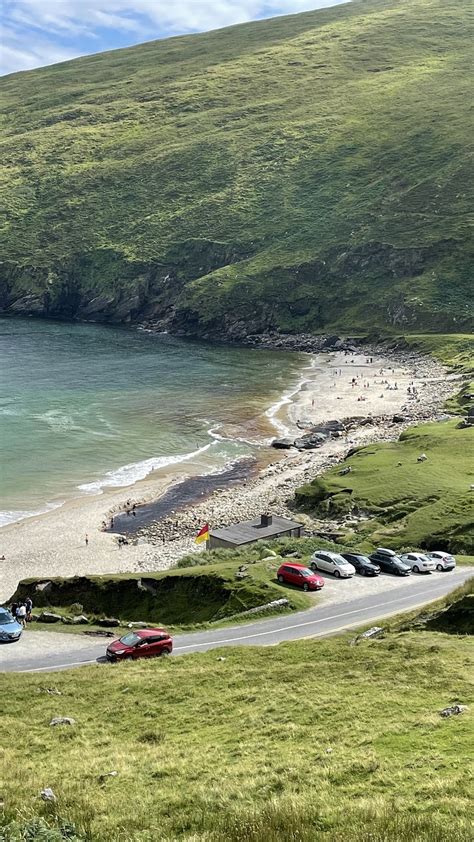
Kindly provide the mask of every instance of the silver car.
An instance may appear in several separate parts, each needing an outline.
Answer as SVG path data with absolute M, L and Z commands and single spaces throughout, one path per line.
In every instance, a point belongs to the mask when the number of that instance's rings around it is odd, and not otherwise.
M 433 561 L 438 571 L 447 571 L 455 569 L 456 565 L 455 557 L 450 554 L 446 552 L 440 551 L 432 551 L 427 554 L 429 559 Z
M 409 566 L 414 573 L 429 572 L 435 571 L 436 565 L 434 561 L 430 559 L 427 555 L 420 553 L 413 552 L 404 554 L 401 556 L 401 560 Z
M 331 573 L 337 578 L 348 578 L 353 576 L 356 572 L 355 567 L 343 558 L 340 554 L 328 551 L 320 550 L 322 551 L 316 551 L 311 555 L 310 566 L 313 571 L 318 570 Z

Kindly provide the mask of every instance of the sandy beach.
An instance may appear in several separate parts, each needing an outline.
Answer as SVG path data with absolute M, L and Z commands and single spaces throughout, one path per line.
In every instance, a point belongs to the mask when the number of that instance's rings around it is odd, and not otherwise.
M 200 525 L 208 520 L 215 527 L 252 516 L 266 510 L 283 513 L 287 511 L 286 502 L 298 486 L 341 459 L 351 446 L 383 439 L 395 439 L 409 424 L 438 417 L 444 400 L 459 389 L 459 376 L 446 373 L 441 366 L 428 359 L 409 354 L 388 359 L 375 353 L 335 353 L 309 355 L 293 394 L 268 410 L 262 423 L 273 424 L 275 437 L 300 434 L 312 424 L 355 416 L 372 417 L 371 423 L 356 426 L 349 437 L 330 439 L 318 450 L 300 452 L 295 450 L 279 451 L 262 448 L 260 474 L 235 487 L 216 490 L 205 500 L 144 529 L 136 541 L 120 547 L 116 535 L 102 530 L 111 513 L 122 510 L 126 501 L 141 503 L 155 500 L 172 484 L 203 473 L 206 465 L 197 459 L 154 474 L 130 487 L 109 489 L 97 496 L 85 496 L 68 501 L 59 508 L 0 529 L 0 554 L 6 557 L 0 563 L 0 600 L 7 600 L 21 578 L 43 576 L 69 576 L 81 574 L 166 569 L 184 554 L 196 549 L 193 538 Z M 403 422 L 393 423 L 395 413 L 403 414 Z

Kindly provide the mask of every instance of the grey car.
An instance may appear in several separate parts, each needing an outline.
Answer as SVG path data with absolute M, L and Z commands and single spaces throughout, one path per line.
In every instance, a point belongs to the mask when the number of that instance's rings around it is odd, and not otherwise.
M 408 564 L 414 573 L 431 572 L 436 570 L 435 562 L 426 555 L 421 553 L 412 552 L 401 555 L 402 562 Z
M 13 642 L 18 640 L 21 636 L 23 629 L 22 627 L 8 610 L 0 607 L 0 642 Z
M 344 559 L 340 554 L 328 551 L 321 550 L 313 553 L 310 560 L 310 566 L 313 571 L 318 570 L 331 573 L 337 578 L 348 578 L 353 576 L 356 572 L 354 566 Z

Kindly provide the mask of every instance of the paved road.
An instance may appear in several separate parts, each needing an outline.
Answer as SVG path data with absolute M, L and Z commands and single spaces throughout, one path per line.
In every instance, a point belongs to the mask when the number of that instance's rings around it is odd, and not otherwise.
M 426 575 L 412 576 L 409 587 L 398 586 L 382 593 L 365 596 L 338 605 L 318 606 L 296 614 L 280 616 L 243 625 L 180 635 L 174 638 L 174 655 L 208 650 L 224 646 L 249 645 L 274 645 L 281 642 L 309 637 L 323 637 L 352 628 L 369 624 L 388 616 L 412 609 L 445 595 L 473 575 L 473 568 L 458 568 L 456 572 Z M 20 649 L 20 644 L 3 644 L 0 653 L 0 670 L 7 671 L 39 672 L 63 669 L 104 661 L 104 653 L 107 641 L 90 642 L 80 637 L 80 648 L 75 644 L 73 636 L 69 636 L 71 649 L 55 646 L 56 632 L 34 632 L 24 638 Z M 29 655 L 27 641 L 40 634 L 48 643 L 40 657 Z

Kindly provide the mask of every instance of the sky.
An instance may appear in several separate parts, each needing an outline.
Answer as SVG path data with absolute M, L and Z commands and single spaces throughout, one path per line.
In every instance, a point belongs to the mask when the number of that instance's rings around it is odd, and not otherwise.
M 176 35 L 209 30 L 247 21 L 335 5 L 342 0 L 0 0 L 0 75 L 64 61 L 78 56 L 132 45 L 145 41 Z

